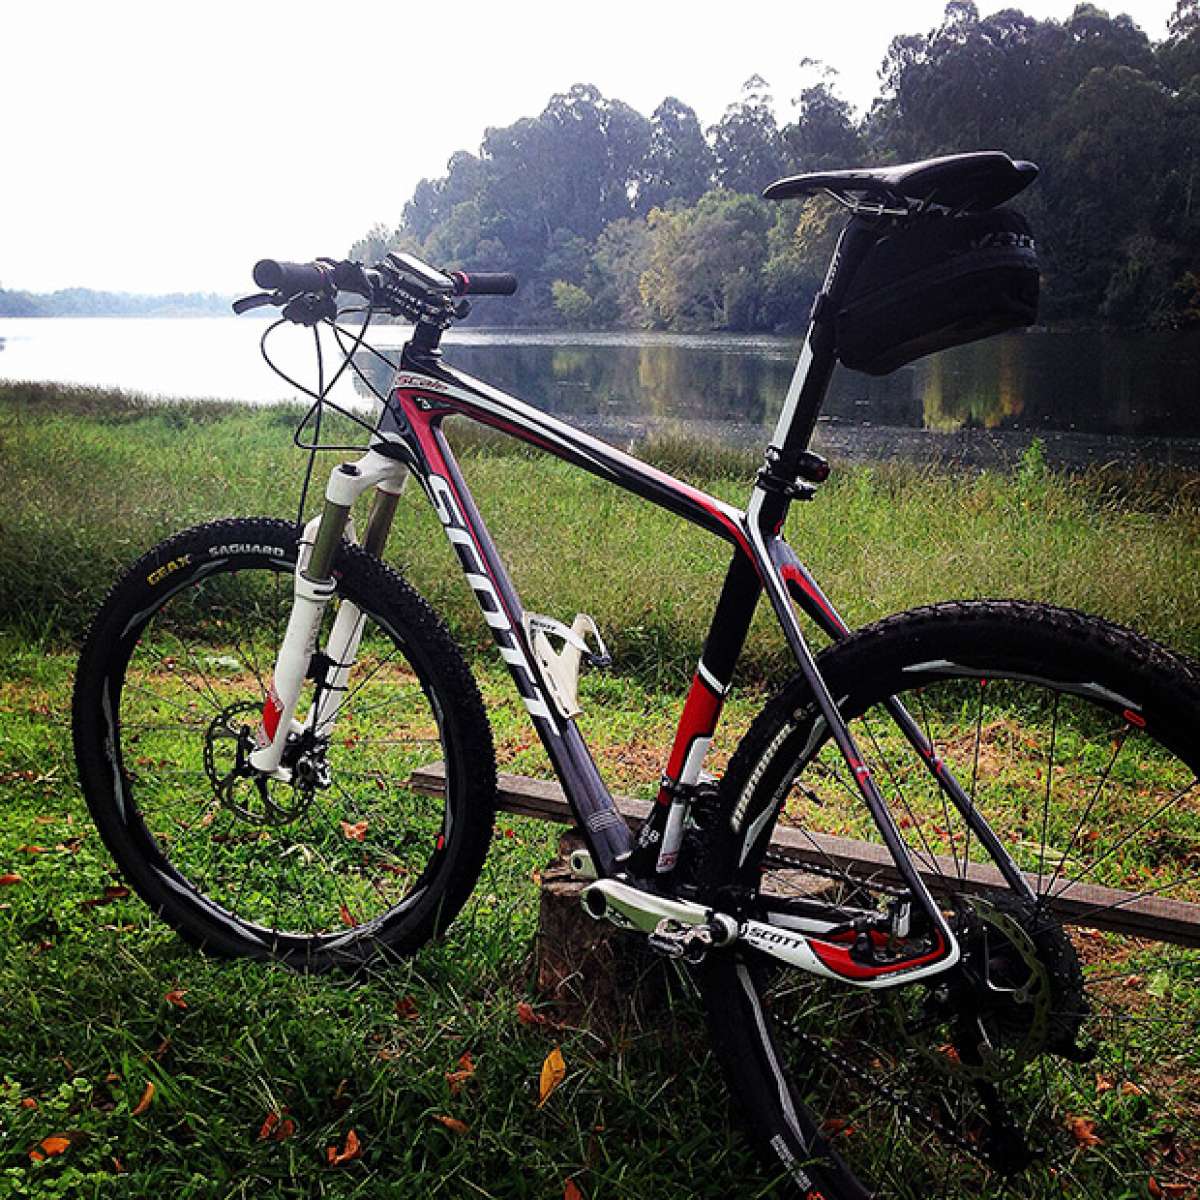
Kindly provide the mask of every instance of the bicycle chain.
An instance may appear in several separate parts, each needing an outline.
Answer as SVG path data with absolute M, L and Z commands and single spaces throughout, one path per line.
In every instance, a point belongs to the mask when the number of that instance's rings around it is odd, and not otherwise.
M 942 1140 L 988 1166 L 992 1165 L 984 1151 L 980 1147 L 919 1106 L 904 1094 L 853 1063 L 838 1052 L 822 1045 L 810 1035 L 801 1031 L 795 1024 L 774 1016 L 775 1023 L 785 1029 L 814 1055 L 833 1064 L 846 1074 L 868 1085 L 911 1119 L 929 1128 Z
M 770 848 L 764 856 L 762 862 L 765 868 L 789 869 L 836 880 L 896 898 L 909 896 L 908 888 L 857 878 L 842 869 L 817 863 Z
M 847 1074 L 872 1088 L 911 1119 L 930 1129 L 942 1140 L 986 1165 L 990 1165 L 986 1154 L 979 1146 L 915 1103 L 907 1096 L 835 1051 L 823 1046 L 809 1034 L 803 1032 L 793 1023 L 774 1017 L 775 1021 L 792 1035 L 811 1053 L 831 1063 Z M 765 868 L 792 869 L 864 888 L 895 898 L 909 896 L 908 889 L 899 886 L 858 879 L 838 867 L 815 863 L 785 852 L 769 849 L 762 859 Z

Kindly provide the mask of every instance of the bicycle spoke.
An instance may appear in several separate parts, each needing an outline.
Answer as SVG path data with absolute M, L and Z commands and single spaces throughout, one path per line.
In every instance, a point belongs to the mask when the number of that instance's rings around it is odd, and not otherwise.
M 1061 697 L 1056 691 L 1053 701 L 1053 709 L 1046 768 L 1046 789 L 1043 803 L 1036 891 L 1042 895 L 1042 883 L 1045 867 L 1045 852 L 1048 840 L 1048 831 L 1054 775 L 1054 760 L 1058 729 L 1059 708 Z
M 1053 894 L 1054 885 L 1060 877 L 1063 868 L 1069 859 L 1095 805 L 1101 795 L 1128 736 L 1128 726 L 1116 745 L 1101 777 L 1082 815 L 1076 825 L 1067 848 L 1063 854 L 1043 895 L 1048 898 Z

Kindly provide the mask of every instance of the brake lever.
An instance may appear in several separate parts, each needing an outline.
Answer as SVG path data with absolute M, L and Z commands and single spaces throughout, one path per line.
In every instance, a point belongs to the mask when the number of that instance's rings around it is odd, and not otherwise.
M 253 309 L 264 306 L 278 303 L 275 293 L 261 292 L 239 298 L 232 303 L 232 308 L 235 314 L 240 315 Z
M 335 297 L 329 294 L 303 293 L 292 298 L 283 309 L 282 315 L 284 319 L 305 326 L 314 326 L 323 320 L 334 320 L 337 316 L 337 307 Z

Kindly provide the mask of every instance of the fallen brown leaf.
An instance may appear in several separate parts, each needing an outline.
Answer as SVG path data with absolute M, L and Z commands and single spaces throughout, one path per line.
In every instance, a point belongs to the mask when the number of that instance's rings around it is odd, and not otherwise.
M 851 1136 L 854 1132 L 854 1128 L 849 1120 L 845 1118 L 832 1117 L 824 1121 L 821 1126 L 821 1133 L 830 1138 L 841 1136 Z
M 182 988 L 175 988 L 164 994 L 164 999 L 173 1006 L 180 1009 L 185 1009 L 189 1006 L 184 998 L 186 994 L 186 990 Z
M 1145 1094 L 1143 1089 L 1137 1084 L 1131 1081 L 1124 1081 L 1120 1087 L 1120 1092 L 1122 1096 L 1140 1096 Z
M 70 1137 L 55 1135 L 43 1139 L 39 1145 L 46 1157 L 53 1157 L 63 1154 L 72 1145 Z
M 21 1108 L 32 1109 L 37 1109 L 39 1106 L 38 1101 L 32 1097 L 24 1097 L 19 1101 Z
M 111 1160 L 115 1174 L 125 1174 L 125 1169 L 121 1160 L 116 1157 L 112 1157 Z
M 1096 1092 L 1099 1094 L 1112 1090 L 1114 1086 L 1113 1081 L 1108 1077 L 1102 1074 L 1096 1074 Z
M 349 840 L 361 842 L 365 841 L 365 837 L 368 829 L 368 822 L 364 820 L 354 823 L 341 820 L 340 825 L 344 837 Z
M 359 923 L 344 903 L 339 906 L 339 915 L 343 923 L 349 927 L 356 927 Z
M 1067 1118 L 1067 1127 L 1080 1147 L 1088 1148 L 1102 1144 L 1102 1140 L 1096 1132 L 1096 1122 L 1080 1115 Z
M 539 1084 L 539 1099 L 538 1108 L 542 1107 L 564 1079 L 566 1075 L 566 1065 L 560 1050 L 556 1045 L 546 1057 L 541 1068 Z
M 554 1029 L 562 1029 L 562 1025 L 550 1016 L 533 1008 L 528 1002 L 522 1001 L 517 1003 L 517 1015 L 522 1024 L 533 1026 L 544 1026 Z
M 7 873 L 5 874 L 0 874 L 0 886 L 12 886 L 22 883 L 22 878 L 19 874 L 13 873 Z
M 81 902 L 80 907 L 87 908 L 105 905 L 112 903 L 119 899 L 126 898 L 131 894 L 128 887 L 121 885 L 111 885 L 105 888 L 102 896 L 88 899 Z
M 27 844 L 18 846 L 18 852 L 22 852 L 27 854 L 34 855 L 41 854 L 46 852 L 45 847 L 39 845 Z
M 260 1128 L 258 1136 L 258 1140 L 271 1140 L 279 1142 L 286 1140 L 294 1134 L 296 1127 L 294 1121 L 281 1113 L 272 1112 L 269 1111 Z
M 415 1020 L 419 1018 L 419 1011 L 415 1002 L 411 996 L 403 996 L 395 1001 L 395 1010 L 397 1015 L 402 1018 L 408 1020 Z
M 573 1179 L 568 1179 L 564 1185 L 563 1200 L 585 1200 L 583 1193 Z
M 147 1082 L 139 1102 L 131 1112 L 131 1115 L 136 1117 L 142 1115 L 149 1109 L 156 1091 L 156 1085 L 152 1082 Z
M 1157 1200 L 1164 1197 L 1168 1200 L 1189 1200 L 1196 1195 L 1193 1184 L 1185 1182 L 1160 1182 L 1153 1176 L 1149 1176 L 1147 1186 L 1149 1194 Z
M 469 1132 L 469 1128 L 465 1123 L 458 1119 L 447 1115 L 434 1115 L 433 1119 L 440 1123 L 452 1132 L 463 1135 Z
M 445 1076 L 450 1088 L 451 1095 L 457 1095 L 463 1085 L 473 1077 L 476 1069 L 470 1052 L 463 1052 L 458 1061 L 458 1070 L 447 1072 Z
M 1160 1186 L 1162 1195 L 1169 1200 L 1192 1200 L 1196 1192 L 1193 1184 L 1185 1182 L 1163 1182 Z
M 333 1145 L 327 1147 L 326 1155 L 328 1164 L 332 1166 L 340 1165 L 353 1160 L 361 1156 L 362 1148 L 358 1137 L 354 1129 L 350 1129 L 347 1133 L 344 1146 L 340 1151 Z

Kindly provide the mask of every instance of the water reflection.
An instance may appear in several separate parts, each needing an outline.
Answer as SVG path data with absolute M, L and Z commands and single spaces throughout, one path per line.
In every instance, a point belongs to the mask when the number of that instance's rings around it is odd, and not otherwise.
M 836 372 L 824 415 L 838 422 L 945 433 L 974 429 L 1200 438 L 1200 333 L 1120 336 L 1099 333 L 1033 334 L 997 338 L 934 356 L 880 379 L 844 371 Z M 447 346 L 446 360 L 546 411 L 589 425 L 673 421 L 704 427 L 714 425 L 760 431 L 774 424 L 790 379 L 799 343 L 782 339 L 651 339 L 622 345 L 617 338 L 572 341 L 565 335 L 507 342 L 502 335 L 476 335 L 476 341 Z M 375 359 L 362 362 L 376 387 L 386 387 L 387 371 Z

